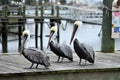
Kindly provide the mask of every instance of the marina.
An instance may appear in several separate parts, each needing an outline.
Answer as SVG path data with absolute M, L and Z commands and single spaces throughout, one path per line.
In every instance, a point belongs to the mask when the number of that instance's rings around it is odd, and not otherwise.
M 4 14 L 4 16 L 2 12 L 1 13 L 0 20 L 1 26 L 5 26 L 3 27 L 5 28 L 9 27 L 10 28 L 14 27 L 16 31 L 13 31 L 14 29 L 11 31 L 8 30 L 8 34 L 11 33 L 13 33 L 13 35 L 11 36 L 16 36 L 14 37 L 13 40 L 15 40 L 15 37 L 17 36 L 18 36 L 18 41 L 16 41 L 14 42 L 18 42 L 18 49 L 14 48 L 17 49 L 14 51 L 18 51 L 20 50 L 21 42 L 21 34 L 22 29 L 31 29 L 30 31 L 32 35 L 34 35 L 35 40 L 31 42 L 34 42 L 34 44 L 30 44 L 33 46 L 38 47 L 42 49 L 45 48 L 44 45 L 42 36 L 43 37 L 49 34 L 49 28 L 51 27 L 51 23 L 55 22 L 55 25 L 61 29 L 66 28 L 72 26 L 74 21 L 77 20 L 82 21 L 82 22 L 87 24 L 89 23 L 98 26 L 101 25 L 102 21 L 102 14 L 100 10 L 100 13 L 95 10 L 86 9 L 85 13 L 83 13 L 84 8 L 80 8 L 67 6 L 63 5 L 53 5 L 49 6 L 49 9 L 45 8 L 48 6 L 42 6 L 44 7 L 38 6 L 25 6 L 21 7 L 17 6 L 1 6 L 1 11 L 2 9 L 4 13 L 4 9 L 7 10 L 8 10 L 8 14 L 7 11 Z M 1 44 L 2 49 L 1 52 L 7 52 L 7 46 L 6 48 L 7 44 L 6 40 L 2 40 L 3 38 L 1 37 L 1 41 L 5 41 Z M 61 34 L 63 35 L 61 31 L 59 33 L 59 28 L 57 34 L 58 36 L 62 37 Z M 60 40 L 60 38 L 58 37 L 57 41 L 61 41 L 61 43 L 65 42 L 67 41 Z M 101 26 L 100 26 L 98 32 L 95 34 L 99 34 L 100 30 L 101 30 Z M 7 37 L 7 32 L 2 34 L 6 35 L 6 39 Z M 12 41 L 9 36 L 8 36 L 8 40 Z M 45 39 L 44 37 L 44 41 L 48 41 Z M 39 42 L 38 39 L 40 39 L 40 44 Z M 48 29 L 46 30 L 41 30 L 43 29 Z M 9 49 L 8 49 L 9 52 L 11 50 Z M 53 22 L 50 21 L 54 20 L 53 21 Z M 65 29 L 64 31 L 66 32 Z M 9 42 L 8 44 L 9 47 Z M 40 47 L 39 44 L 41 45 Z M 39 8 L 41 9 L 38 9 Z M 48 34 L 45 34 L 46 33 Z
M 7 2 L 2 1 L 5 4 L 0 6 L 0 80 L 8 80 L 6 79 L 13 80 L 119 80 L 120 78 L 120 45 L 119 47 L 120 42 L 120 38 L 115 38 L 111 37 L 111 28 L 113 32 L 114 25 L 110 23 L 112 22 L 110 17 L 112 17 L 110 5 L 113 3 L 110 0 L 108 6 L 107 0 L 101 1 L 104 5 L 100 3 L 100 7 L 96 1 L 84 0 L 82 3 L 77 0 L 71 0 L 72 2 L 65 1 L 59 0 L 50 0 L 51 2 L 44 0 L 35 0 L 37 1 L 31 0 L 30 3 L 26 0 L 20 1 L 9 1 Z M 116 16 L 116 20 L 119 24 L 119 21 L 117 21 L 118 17 Z M 93 4 L 89 5 L 87 4 L 93 2 Z M 50 39 L 53 40 L 49 43 Z M 29 36 L 31 38 L 28 40 Z M 115 15 L 118 15 L 117 12 Z M 74 35 L 74 31 L 76 34 Z M 51 39 L 51 35 L 53 35 L 52 37 Z M 72 41 L 73 38 L 73 43 Z

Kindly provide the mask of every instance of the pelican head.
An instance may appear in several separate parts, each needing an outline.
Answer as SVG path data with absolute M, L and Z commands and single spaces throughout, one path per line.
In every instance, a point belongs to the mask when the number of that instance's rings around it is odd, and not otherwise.
M 30 36 L 30 34 L 29 30 L 24 30 L 22 34 L 23 42 L 21 47 L 20 56 L 22 53 L 22 51 L 24 47 L 26 41 L 29 40 Z
M 57 30 L 56 28 L 58 27 L 54 26 L 50 28 L 50 36 L 48 42 L 47 49 L 49 46 L 50 42 L 53 35 Z
M 22 34 L 23 35 L 23 39 L 24 37 L 27 41 L 30 37 L 30 34 L 29 30 L 24 30 Z
M 82 26 L 82 22 L 80 21 L 75 21 L 74 24 L 74 26 L 71 38 L 70 43 L 71 44 L 76 32 L 78 28 L 78 27 Z

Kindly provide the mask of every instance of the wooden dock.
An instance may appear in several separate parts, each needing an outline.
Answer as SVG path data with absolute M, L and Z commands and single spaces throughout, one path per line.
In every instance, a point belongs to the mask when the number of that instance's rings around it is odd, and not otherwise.
M 110 54 L 98 52 L 94 53 L 96 54 L 95 64 L 86 63 L 88 64 L 86 66 L 82 66 L 78 65 L 79 59 L 74 52 L 74 61 L 72 62 L 70 62 L 66 59 L 65 58 L 63 63 L 55 63 L 56 59 L 57 61 L 57 56 L 55 54 L 51 53 L 47 54 L 50 56 L 51 64 L 51 66 L 47 69 L 43 68 L 45 67 L 40 65 L 39 64 L 38 69 L 34 68 L 32 69 L 28 69 L 29 66 L 30 68 L 31 63 L 27 60 L 21 55 L 21 56 L 17 54 L 0 54 L 0 77 L 7 76 L 13 76 L 17 75 L 18 76 L 23 75 L 27 75 L 40 74 L 38 75 L 48 74 L 65 73 L 69 73 L 73 72 L 71 73 L 78 72 L 93 72 L 110 71 L 119 71 L 120 69 L 120 52 L 118 51 L 114 52 L 116 53 L 108 53 Z M 82 64 L 84 64 L 84 60 L 83 59 Z

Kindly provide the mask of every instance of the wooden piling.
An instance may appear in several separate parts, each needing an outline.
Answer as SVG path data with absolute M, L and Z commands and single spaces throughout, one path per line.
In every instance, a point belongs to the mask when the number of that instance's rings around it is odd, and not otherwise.
M 40 29 L 41 27 L 40 32 L 40 47 L 42 51 L 43 49 L 43 22 L 40 22 Z M 43 21 L 45 20 L 40 20 Z
M 59 19 L 57 19 L 57 28 L 58 26 L 57 30 L 58 28 L 57 33 L 57 41 L 59 44 L 60 40 L 60 32 L 59 27 L 60 29 L 60 23 Z M 57 18 L 59 18 L 59 6 L 56 6 L 57 12 L 57 16 L 56 14 Z
M 54 7 L 55 6 L 51 5 L 51 14 L 53 17 L 54 13 Z
M 24 4 L 23 9 L 23 17 L 25 17 L 26 7 Z
M 40 19 L 40 29 L 41 27 L 40 32 L 40 47 L 42 51 L 43 49 L 43 23 L 44 19 Z M 41 7 L 41 16 L 42 18 L 44 13 L 43 6 L 41 6 Z
M 24 19 L 18 19 L 18 33 L 19 31 L 18 38 L 19 42 L 18 43 L 18 51 L 22 50 L 21 49 L 21 37 L 23 29 L 23 27 L 26 21 L 26 19 L 22 18 Z
M 38 19 L 35 19 L 35 47 L 38 48 Z M 36 18 L 38 15 L 38 4 L 36 0 L 36 4 L 35 13 Z
M 101 52 L 108 53 L 109 52 L 113 53 L 114 52 L 115 44 L 115 40 L 111 38 L 111 34 L 112 22 L 111 24 L 112 20 L 112 13 L 109 9 L 113 9 L 112 8 L 112 4 L 113 0 L 107 1 L 109 0 L 103 0 L 104 5 L 109 8 L 108 10 L 107 8 L 103 8 L 103 19 L 102 23 L 103 21 L 102 26 L 102 41 L 101 48 Z M 108 5 L 108 3 L 109 3 L 109 4 Z
M 22 8 L 20 6 L 18 9 L 18 15 L 22 15 Z
M 20 28 L 22 28 L 19 24 L 18 27 L 18 33 L 19 31 L 18 37 L 18 41 L 19 39 L 18 44 L 18 51 L 22 50 L 21 49 L 21 41 L 22 29 Z
M 2 10 L 3 15 L 1 16 L 7 17 L 8 13 L 8 6 L 7 5 L 3 7 Z
M 8 52 L 7 47 L 7 21 L 9 20 L 5 19 L 1 19 L 3 27 L 2 25 L 2 51 L 3 53 L 7 53 Z
M 38 48 L 38 26 L 37 19 L 35 19 L 35 47 Z
M 3 53 L 7 53 L 8 52 L 7 47 L 7 27 L 8 19 L 6 18 L 8 14 L 8 6 L 6 5 L 7 6 L 3 7 L 2 11 L 3 15 L 1 16 L 4 16 L 4 19 L 1 19 L 2 23 L 2 31 L 1 29 L 2 33 L 1 31 L 2 37 L 2 51 Z
M 18 37 L 18 51 L 22 50 L 21 49 L 21 41 L 22 29 L 22 25 L 23 21 L 22 23 L 23 20 L 22 19 L 18 19 L 18 34 L 19 32 Z M 18 15 L 22 15 L 22 10 L 20 6 L 18 9 Z

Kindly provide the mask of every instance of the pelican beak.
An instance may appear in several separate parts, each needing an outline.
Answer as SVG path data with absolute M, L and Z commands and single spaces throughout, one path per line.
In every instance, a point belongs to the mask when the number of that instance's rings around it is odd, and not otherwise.
M 22 43 L 20 51 L 20 57 L 22 55 L 22 51 L 23 47 L 22 48 L 23 44 Z M 24 40 L 24 38 L 22 34 L 21 38 L 23 42 Z
M 50 34 L 48 42 L 47 49 L 48 49 L 51 39 L 55 31 L 51 31 Z
M 71 44 L 74 38 L 76 32 L 78 28 L 78 25 L 74 25 L 74 26 L 71 38 L 70 43 Z
M 24 34 L 24 36 L 22 35 L 21 37 L 23 40 L 22 39 L 23 43 L 21 46 L 20 55 L 21 56 L 23 49 L 24 44 L 28 36 L 28 34 Z

